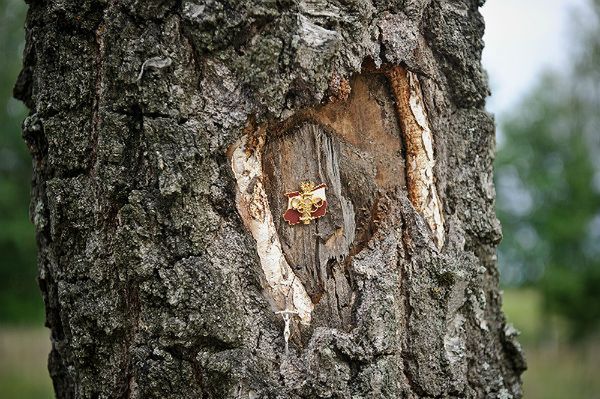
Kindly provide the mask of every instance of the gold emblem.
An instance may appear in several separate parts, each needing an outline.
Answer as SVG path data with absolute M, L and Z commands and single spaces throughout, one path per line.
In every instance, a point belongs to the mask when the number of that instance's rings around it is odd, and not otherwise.
M 311 221 L 321 217 L 326 214 L 327 201 L 325 195 L 326 184 L 315 185 L 315 183 L 308 181 L 300 183 L 300 191 L 291 192 L 285 194 L 288 198 L 288 207 L 283 216 L 286 221 L 291 225 L 297 224 L 301 222 L 304 224 L 310 224 Z

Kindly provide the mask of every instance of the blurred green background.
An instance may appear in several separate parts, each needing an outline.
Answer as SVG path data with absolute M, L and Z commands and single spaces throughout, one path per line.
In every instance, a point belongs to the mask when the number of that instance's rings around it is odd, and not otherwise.
M 600 0 L 588 0 L 588 12 L 584 18 L 573 18 L 574 33 L 569 37 L 569 63 L 557 72 L 548 71 L 537 78 L 529 93 L 508 111 L 499 115 L 498 153 L 496 162 L 497 208 L 504 230 L 504 238 L 499 250 L 499 261 L 504 292 L 504 309 L 510 322 L 522 332 L 521 339 L 529 366 L 524 375 L 525 399 L 600 399 L 600 47 Z M 30 160 L 20 134 L 20 124 L 26 114 L 24 106 L 12 98 L 12 88 L 20 67 L 24 33 L 23 28 L 26 6 L 21 0 L 0 0 L 0 207 L 0 396 L 4 398 L 52 398 L 52 390 L 46 367 L 50 336 L 43 326 L 43 306 L 36 282 L 36 255 L 34 230 L 28 219 L 29 193 L 31 168 Z
M 20 69 L 24 42 L 24 24 L 26 5 L 22 0 L 0 0 L 0 398 L 53 398 L 52 387 L 46 367 L 47 358 L 50 346 L 48 330 L 44 328 L 43 303 L 36 282 L 36 249 L 34 229 L 29 220 L 28 214 L 31 172 L 31 161 L 20 133 L 20 125 L 27 113 L 24 105 L 12 98 L 12 88 Z

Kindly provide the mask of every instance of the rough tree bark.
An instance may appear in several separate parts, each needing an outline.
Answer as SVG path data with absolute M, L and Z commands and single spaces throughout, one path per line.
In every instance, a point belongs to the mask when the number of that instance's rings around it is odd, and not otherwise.
M 492 117 L 483 110 L 488 87 L 480 63 L 483 27 L 479 0 L 226 0 L 222 1 L 112 0 L 30 1 L 24 66 L 14 92 L 32 110 L 22 129 L 34 161 L 32 213 L 39 244 L 39 282 L 45 301 L 52 342 L 49 366 L 58 398 L 518 398 L 524 362 L 513 332 L 502 317 L 495 251 L 502 234 L 494 212 L 492 169 L 494 130 Z M 295 190 L 303 179 L 327 183 L 328 215 L 308 225 L 289 226 L 280 217 L 287 205 L 284 192 Z M 290 325 L 289 353 L 285 352 L 284 317 L 278 310 L 295 310 Z

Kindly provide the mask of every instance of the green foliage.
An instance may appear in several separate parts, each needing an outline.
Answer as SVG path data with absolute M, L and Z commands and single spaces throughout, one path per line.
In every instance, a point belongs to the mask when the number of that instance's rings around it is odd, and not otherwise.
M 542 331 L 543 320 L 541 312 L 541 296 L 537 289 L 529 288 L 510 288 L 503 291 L 503 310 L 509 322 L 515 326 L 519 332 L 519 342 L 526 346 L 531 346 L 539 344 L 542 337 Z
M 580 48 L 572 71 L 546 75 L 532 93 L 522 104 L 517 114 L 502 125 L 504 136 L 497 160 L 498 213 L 504 227 L 504 241 L 499 249 L 504 282 L 515 284 L 540 282 L 545 311 L 563 316 L 571 324 L 573 337 L 580 338 L 596 329 L 600 321 L 600 161 L 600 115 L 600 28 L 597 23 L 600 12 L 600 2 L 595 2 L 592 7 L 595 16 L 594 23 L 584 28 L 579 38 Z
M 25 4 L 20 0 L 0 0 L 0 52 L 2 56 L 0 63 L 0 227 L 0 322 L 39 322 L 43 316 L 42 302 L 36 283 L 36 252 L 34 230 L 28 218 L 29 197 L 31 169 L 31 161 L 20 133 L 20 124 L 26 114 L 26 109 L 21 103 L 12 98 L 12 89 L 21 65 L 24 37 L 23 23 L 26 9 Z

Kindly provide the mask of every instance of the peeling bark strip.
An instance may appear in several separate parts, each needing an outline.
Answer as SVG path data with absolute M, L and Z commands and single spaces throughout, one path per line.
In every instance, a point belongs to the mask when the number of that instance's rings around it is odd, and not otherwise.
M 421 89 L 417 75 L 400 66 L 396 66 L 386 70 L 395 99 L 398 115 L 402 128 L 403 137 L 406 148 L 406 174 L 409 197 L 415 209 L 423 215 L 433 233 L 435 242 L 440 250 L 443 246 L 445 238 L 443 210 L 438 194 L 435 182 L 434 168 L 436 162 L 434 157 L 433 142 L 434 138 L 430 127 Z
M 237 185 L 236 202 L 237 208 L 246 227 L 251 233 L 256 242 L 257 250 L 269 293 L 273 301 L 277 311 L 291 310 L 296 312 L 302 323 L 310 324 L 313 305 L 302 284 L 288 264 L 284 256 L 263 185 L 262 158 L 262 149 L 264 145 L 264 130 L 255 136 L 243 135 L 233 146 L 233 150 L 231 154 L 231 166 L 235 176 Z M 250 148 L 249 137 L 252 137 L 252 143 Z

